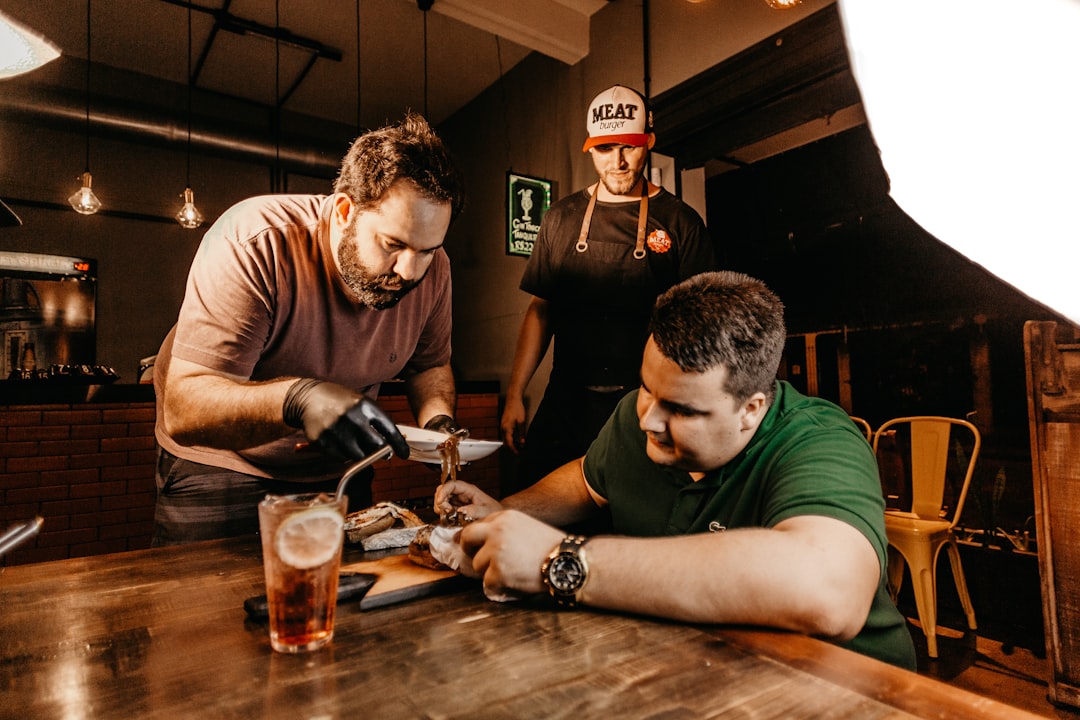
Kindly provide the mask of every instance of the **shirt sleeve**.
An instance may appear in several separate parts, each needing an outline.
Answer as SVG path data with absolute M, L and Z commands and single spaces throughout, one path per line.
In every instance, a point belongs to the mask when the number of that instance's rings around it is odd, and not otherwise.
M 637 429 L 636 408 L 637 390 L 626 395 L 619 403 L 587 451 L 582 464 L 585 481 L 594 492 L 601 497 L 609 500 L 608 472 L 614 463 L 613 458 L 637 457 L 640 451 L 631 447 L 636 439 L 642 437 L 641 432 L 633 432 Z
M 548 299 L 550 295 L 549 288 L 551 275 L 552 231 L 553 217 L 550 209 L 542 223 L 532 253 L 529 257 L 519 286 L 521 290 L 537 297 Z
M 537 297 L 550 300 L 553 294 L 558 293 L 556 271 L 562 255 L 567 252 L 568 247 L 576 242 L 587 201 L 587 193 L 583 190 L 566 197 L 554 204 L 546 213 L 540 227 L 533 251 L 528 260 L 519 286 L 521 290 Z
M 680 281 L 702 272 L 719 270 L 719 262 L 714 242 L 708 230 L 698 215 L 691 208 L 686 207 L 686 211 L 691 217 L 684 237 L 680 245 L 679 277 Z
M 854 433 L 838 433 L 836 428 L 822 428 L 801 433 L 774 459 L 771 471 L 771 489 L 763 508 L 762 525 L 771 527 L 790 517 L 812 515 L 830 517 L 850 524 L 866 536 L 874 546 L 884 568 L 887 544 L 884 526 L 884 502 L 872 451 L 863 438 Z
M 243 377 L 249 377 L 261 354 L 273 327 L 273 316 L 276 302 L 277 266 L 273 259 L 250 251 L 251 244 L 230 237 L 221 226 L 214 226 L 205 236 L 190 269 L 184 301 L 179 314 L 176 337 L 173 348 L 174 356 L 226 373 Z

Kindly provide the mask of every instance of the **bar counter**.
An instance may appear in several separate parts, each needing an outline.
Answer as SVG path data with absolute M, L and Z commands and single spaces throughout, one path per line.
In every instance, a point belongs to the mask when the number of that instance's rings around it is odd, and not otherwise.
M 243 599 L 264 592 L 261 553 L 256 538 L 244 538 L 4 568 L 0 578 L 0 718 L 67 718 L 639 718 L 876 718 L 1023 719 L 1034 715 L 805 636 L 768 630 L 690 625 L 588 609 L 557 611 L 542 596 L 507 604 L 486 601 L 477 581 L 444 583 L 438 594 L 371 609 L 354 603 L 339 606 L 333 645 L 308 655 L 283 655 L 271 651 L 266 625 L 245 618 Z M 345 563 L 371 558 L 347 547 Z

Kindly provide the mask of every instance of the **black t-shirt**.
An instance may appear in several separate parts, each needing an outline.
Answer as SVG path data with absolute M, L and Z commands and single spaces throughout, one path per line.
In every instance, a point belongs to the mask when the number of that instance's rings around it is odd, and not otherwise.
M 645 258 L 634 258 L 640 202 L 596 203 L 590 226 L 587 251 L 579 253 L 575 248 L 590 195 L 584 189 L 556 203 L 546 213 L 520 285 L 521 289 L 549 302 L 555 346 L 551 381 L 571 385 L 617 385 L 636 386 L 652 307 L 657 296 L 676 283 L 698 273 L 717 269 L 716 255 L 710 236 L 697 212 L 663 189 L 649 200 Z

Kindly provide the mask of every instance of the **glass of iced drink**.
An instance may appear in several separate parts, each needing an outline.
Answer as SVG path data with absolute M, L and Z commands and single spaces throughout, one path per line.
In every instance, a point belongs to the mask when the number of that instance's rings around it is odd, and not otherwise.
M 331 494 L 314 494 L 277 496 L 269 494 L 258 506 L 269 612 L 269 630 L 273 650 L 285 653 L 297 653 L 316 650 L 332 640 L 340 563 L 344 536 L 343 525 L 348 497 L 336 498 Z

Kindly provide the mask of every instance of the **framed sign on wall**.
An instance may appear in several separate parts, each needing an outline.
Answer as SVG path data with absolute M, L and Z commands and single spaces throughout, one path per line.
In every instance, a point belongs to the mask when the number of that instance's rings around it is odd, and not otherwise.
M 506 254 L 527 257 L 531 255 L 543 217 L 552 202 L 553 181 L 507 172 L 507 201 Z

